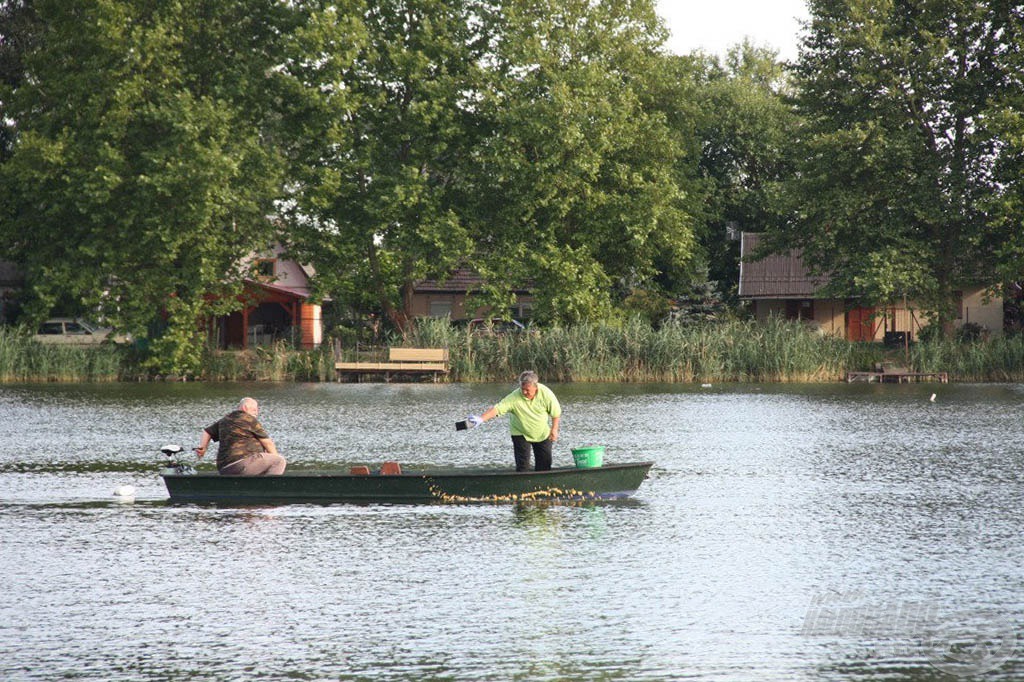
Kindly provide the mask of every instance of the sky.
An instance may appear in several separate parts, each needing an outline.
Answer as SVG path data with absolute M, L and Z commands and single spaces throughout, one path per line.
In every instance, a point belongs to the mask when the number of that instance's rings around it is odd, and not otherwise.
M 657 9 L 672 34 L 665 46 L 672 52 L 682 54 L 700 49 L 723 57 L 728 48 L 748 37 L 757 45 L 768 45 L 776 49 L 783 60 L 796 59 L 800 21 L 808 18 L 805 0 L 657 0 Z

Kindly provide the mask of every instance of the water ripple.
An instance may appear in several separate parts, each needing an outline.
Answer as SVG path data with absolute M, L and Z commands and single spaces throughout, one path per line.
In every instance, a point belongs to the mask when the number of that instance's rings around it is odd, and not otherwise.
M 7 587 L 0 608 L 0 680 L 161 680 L 786 680 L 939 679 L 960 638 L 1015 636 L 1024 618 L 1020 576 L 1024 462 L 1017 443 L 1020 386 L 759 386 L 575 385 L 556 387 L 566 409 L 556 460 L 567 464 L 570 446 L 606 443 L 608 461 L 652 459 L 658 462 L 636 498 L 625 503 L 565 505 L 322 505 L 248 506 L 169 504 L 156 470 L 164 442 L 195 443 L 199 430 L 246 393 L 262 400 L 264 422 L 296 468 L 318 468 L 395 458 L 408 466 L 510 466 L 512 449 L 503 423 L 455 433 L 452 422 L 491 404 L 508 386 L 362 385 L 0 386 L 0 566 Z M 1024 659 L 1015 645 L 988 663 L 984 679 L 1011 680 L 1024 678 Z M 135 503 L 118 503 L 111 492 L 124 483 L 137 487 Z

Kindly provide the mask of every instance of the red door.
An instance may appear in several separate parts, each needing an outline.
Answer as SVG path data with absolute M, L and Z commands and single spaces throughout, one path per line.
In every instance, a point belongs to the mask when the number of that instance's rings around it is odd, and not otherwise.
M 847 339 L 851 341 L 873 341 L 875 337 L 876 326 L 875 309 L 858 307 L 849 310 L 846 317 L 847 321 Z

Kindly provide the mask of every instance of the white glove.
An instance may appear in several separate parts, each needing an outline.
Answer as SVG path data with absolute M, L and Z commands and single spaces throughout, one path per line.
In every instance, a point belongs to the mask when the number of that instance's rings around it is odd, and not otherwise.
M 472 415 L 467 417 L 466 421 L 470 428 L 478 426 L 484 423 L 483 417 L 476 415 Z

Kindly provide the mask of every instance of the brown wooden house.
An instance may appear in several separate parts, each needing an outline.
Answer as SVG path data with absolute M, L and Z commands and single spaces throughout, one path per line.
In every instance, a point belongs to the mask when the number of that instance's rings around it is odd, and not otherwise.
M 799 251 L 773 255 L 751 262 L 746 262 L 746 257 L 755 252 L 762 236 L 756 233 L 742 233 L 739 291 L 740 298 L 750 303 L 757 319 L 763 320 L 772 315 L 805 321 L 821 331 L 855 341 L 914 340 L 926 321 L 913 301 L 898 301 L 886 306 L 865 306 L 855 298 L 829 298 L 816 293 L 828 280 L 809 274 Z M 1001 334 L 1003 329 L 1003 304 L 1000 298 L 986 299 L 986 287 L 980 285 L 961 291 L 957 325 L 976 323 L 990 335 Z
M 301 349 L 315 349 L 322 343 L 321 306 L 309 301 L 310 291 L 309 282 L 314 273 L 313 268 L 281 257 L 281 247 L 277 247 L 269 253 L 251 256 L 247 263 L 255 267 L 256 276 L 244 281 L 244 290 L 241 299 L 245 307 L 241 310 L 209 321 L 208 332 L 219 347 L 244 349 L 255 346 L 268 346 L 279 340 L 291 342 Z
M 220 348 L 242 348 L 269 345 L 280 339 L 291 341 L 302 349 L 318 348 L 322 340 L 321 307 L 309 301 L 310 292 L 309 281 L 314 272 L 312 267 L 281 258 L 281 250 L 278 246 L 267 254 L 250 256 L 246 263 L 255 265 L 257 276 L 245 280 L 241 301 L 246 305 L 241 311 L 209 320 L 207 326 L 210 337 Z M 0 324 L 10 323 L 16 308 L 17 295 L 24 284 L 23 276 L 15 264 L 0 259 Z
M 453 320 L 461 320 L 489 316 L 488 310 L 484 308 L 466 310 L 466 300 L 469 295 L 480 290 L 483 280 L 476 272 L 468 268 L 458 268 L 447 278 L 442 280 L 428 279 L 421 280 L 415 283 L 411 303 L 410 316 L 415 317 L 449 317 Z M 527 321 L 531 316 L 533 297 L 529 289 L 515 289 L 516 302 L 508 312 L 514 318 Z

